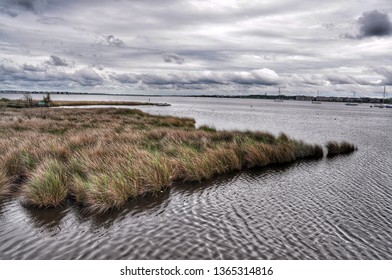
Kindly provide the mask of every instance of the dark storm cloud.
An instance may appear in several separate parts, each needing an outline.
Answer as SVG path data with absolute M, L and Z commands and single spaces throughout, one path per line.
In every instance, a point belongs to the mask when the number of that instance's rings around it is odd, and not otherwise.
M 6 9 L 7 8 L 0 8 L 0 13 L 6 14 L 7 15 L 11 17 L 17 17 L 18 15 L 18 13 L 14 11 Z
M 172 62 L 179 64 L 183 64 L 185 61 L 185 59 L 181 56 L 177 54 L 173 53 L 166 53 L 162 55 L 164 61 L 168 63 L 174 63 Z
M 54 66 L 69 66 L 69 64 L 64 60 L 66 59 L 63 59 L 55 55 L 51 55 L 49 61 L 47 61 L 47 64 Z
M 25 64 L 21 66 L 17 67 L 11 66 L 7 66 L 2 64 L 0 67 L 0 80 L 10 82 L 8 83 L 17 82 L 44 82 L 50 85 L 53 83 L 65 85 L 69 85 L 69 83 L 76 83 L 82 86 L 87 86 L 94 87 L 92 86 L 102 85 L 104 82 L 104 78 L 92 69 L 88 68 L 83 68 L 79 70 L 72 72 L 67 72 L 59 70 L 54 67 L 50 68 L 39 65 L 37 66 Z
M 326 84 L 327 81 L 326 80 L 323 76 L 324 75 L 307 74 L 301 75 L 295 74 L 291 76 L 290 83 L 294 85 L 294 86 L 303 85 L 321 86 Z
M 104 80 L 103 77 L 98 74 L 93 70 L 88 68 L 84 68 L 82 69 L 77 71 L 72 74 L 71 73 L 70 79 L 79 83 L 80 85 L 85 86 L 94 86 L 103 84 Z
M 79 4 L 83 2 L 82 5 L 85 5 L 89 0 L 85 1 L 73 0 L 66 0 L 68 1 L 62 0 L 0 0 L 0 6 L 8 10 L 13 11 L 26 11 L 41 15 L 47 11 L 53 9 L 72 6 L 72 5 Z M 89 1 L 92 3 L 98 3 L 98 0 L 91 0 Z
M 33 11 L 34 9 L 35 4 L 33 4 L 37 1 L 33 0 L 9 0 L 4 2 L 8 3 L 11 6 L 21 7 L 27 10 L 29 10 Z
M 46 71 L 46 68 L 41 66 L 37 66 L 28 64 L 24 64 L 22 67 L 22 70 L 27 71 L 39 72 L 43 72 Z
M 351 84 L 355 81 L 352 78 L 346 75 L 331 74 L 327 74 L 326 76 L 325 74 L 325 79 L 333 84 L 338 84 L 342 85 L 347 84 Z
M 7 77 L 12 77 L 12 75 L 17 74 L 19 71 L 19 69 L 15 67 L 11 66 L 3 65 L 4 64 L 0 65 L 0 77 L 4 79 L 3 80 Z
M 363 85 L 377 85 L 378 83 L 369 79 L 361 77 L 357 77 L 352 75 L 336 74 L 328 74 L 324 75 L 325 80 L 329 81 L 331 84 L 342 85 L 348 85 L 352 84 Z
M 7 0 L 9 1 L 5 1 L 5 4 L 12 9 L 22 9 L 33 12 L 38 14 L 42 13 L 42 12 L 47 1 L 43 0 Z
M 117 80 L 119 82 L 124 84 L 129 83 L 131 84 L 136 83 L 139 81 L 136 74 L 128 73 L 126 74 L 112 74 L 111 77 L 113 80 Z
M 368 12 L 364 12 L 362 16 L 358 20 L 360 27 L 360 34 L 357 36 L 360 38 L 376 36 L 387 36 L 392 35 L 392 23 L 388 14 L 379 12 L 376 10 Z
M 375 72 L 383 77 L 382 82 L 384 85 L 388 85 L 391 86 L 392 84 L 392 66 L 377 66 L 379 67 L 374 67 L 374 70 Z
M 109 46 L 120 47 L 118 48 L 125 47 L 125 43 L 121 40 L 117 38 L 113 35 L 106 35 L 108 36 L 104 36 L 105 44 L 106 42 Z

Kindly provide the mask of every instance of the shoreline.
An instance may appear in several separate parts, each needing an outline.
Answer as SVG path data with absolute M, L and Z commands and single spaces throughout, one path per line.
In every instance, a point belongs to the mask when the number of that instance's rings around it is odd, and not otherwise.
M 356 102 L 362 104 L 370 104 L 368 105 L 377 104 L 383 104 L 383 97 L 371 97 L 367 96 L 361 97 L 356 98 L 348 96 L 319 96 L 295 94 L 296 95 L 280 95 L 272 93 L 266 94 L 257 94 L 237 95 L 233 95 L 201 94 L 200 95 L 194 94 L 187 95 L 183 94 L 169 94 L 165 95 L 155 94 L 131 94 L 109 93 L 94 93 L 72 92 L 42 92 L 20 91 L 4 91 L 4 90 L 0 92 L 5 95 L 10 94 L 21 94 L 28 93 L 33 95 L 40 94 L 45 94 L 49 93 L 55 95 L 66 95 L 70 96 L 74 95 L 101 96 L 115 96 L 138 97 L 179 97 L 202 98 L 218 98 L 241 99 L 251 99 L 274 100 L 278 98 L 287 101 L 313 101 L 337 103 Z M 384 100 L 386 104 L 392 104 L 392 98 Z
M 24 108 L 37 107 L 51 107 L 74 106 L 171 106 L 170 104 L 166 103 L 141 102 L 135 101 L 75 101 L 59 100 L 51 101 L 49 105 L 47 104 L 43 105 L 41 101 L 37 100 L 33 100 L 29 101 L 16 99 L 2 99 L 0 102 L 0 107 Z

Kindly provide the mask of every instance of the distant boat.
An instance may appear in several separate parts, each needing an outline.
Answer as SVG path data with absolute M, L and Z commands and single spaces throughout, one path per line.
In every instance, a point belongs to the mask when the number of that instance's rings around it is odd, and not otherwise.
M 273 100 L 275 101 L 273 102 L 284 102 L 281 96 L 281 91 L 279 87 L 279 91 L 278 98 Z
M 344 104 L 347 106 L 358 106 L 358 103 L 354 102 L 348 102 Z M 354 90 L 353 96 L 355 99 L 355 92 Z
M 318 100 L 319 91 L 317 91 L 317 94 L 314 100 L 312 100 L 312 104 L 321 104 L 321 101 Z

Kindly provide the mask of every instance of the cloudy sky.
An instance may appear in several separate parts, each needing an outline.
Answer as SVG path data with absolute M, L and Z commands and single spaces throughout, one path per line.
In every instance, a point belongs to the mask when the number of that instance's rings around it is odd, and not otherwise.
M 383 85 L 392 85 L 392 0 L 332 0 L 328 1 L 268 0 L 213 0 L 209 1 L 195 0 L 82 0 L 0 0 L 0 89 L 79 91 L 84 92 L 178 94 L 276 94 L 280 86 L 283 94 L 299 94 L 314 95 L 318 91 L 323 95 L 346 96 L 356 91 L 358 96 L 382 96 Z

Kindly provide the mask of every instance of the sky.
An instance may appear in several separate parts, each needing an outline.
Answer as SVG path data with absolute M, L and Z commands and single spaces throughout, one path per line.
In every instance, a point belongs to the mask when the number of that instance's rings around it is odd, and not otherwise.
M 285 95 L 315 95 L 319 91 L 320 95 L 339 96 L 363 96 L 382 97 L 384 85 L 392 87 L 392 0 L 333 0 L 327 1 L 261 0 L 257 1 L 243 0 L 208 1 L 194 0 L 116 0 L 112 1 L 96 0 L 0 0 L 0 90 L 39 90 L 139 94 L 221 94 L 230 95 L 253 94 L 277 94 L 279 89 Z

